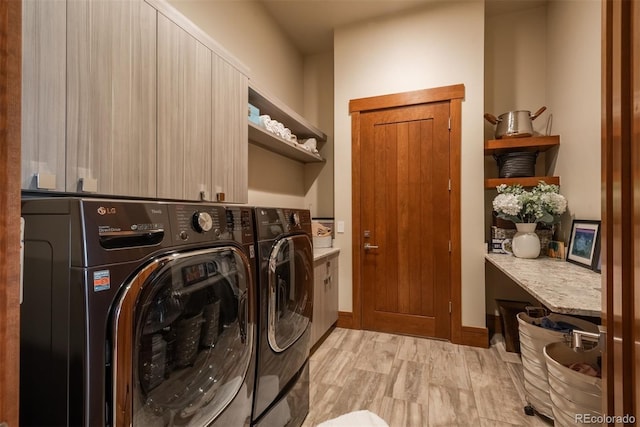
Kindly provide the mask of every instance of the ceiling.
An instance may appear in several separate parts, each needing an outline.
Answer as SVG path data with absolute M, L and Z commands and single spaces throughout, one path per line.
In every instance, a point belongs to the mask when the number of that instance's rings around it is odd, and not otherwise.
M 427 4 L 439 0 L 259 0 L 265 7 L 268 12 L 303 55 L 313 54 L 333 50 L 333 30 L 338 27 L 365 21 L 384 16 L 406 12 L 412 9 L 420 8 Z M 547 0 L 486 0 L 486 14 L 490 16 L 505 12 L 535 7 L 542 4 Z

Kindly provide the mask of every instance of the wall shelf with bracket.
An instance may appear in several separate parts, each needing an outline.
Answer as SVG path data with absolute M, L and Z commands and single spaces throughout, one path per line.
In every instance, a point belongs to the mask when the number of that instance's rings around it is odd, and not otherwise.
M 275 97 L 258 88 L 250 80 L 249 89 L 249 98 L 248 102 L 259 109 L 261 115 L 269 115 L 272 119 L 280 122 L 301 140 L 312 138 L 316 138 L 318 150 L 327 138 L 326 134 L 316 127 Z M 249 131 L 249 142 L 273 152 L 304 163 L 324 162 L 323 158 L 319 155 L 306 150 L 294 142 L 288 141 L 268 131 L 260 126 L 248 121 Z
M 533 151 L 544 152 L 560 145 L 560 139 L 558 135 L 553 135 L 549 136 L 540 136 L 521 138 L 508 138 L 484 141 L 484 152 L 485 156 L 504 153 L 520 151 Z M 519 184 L 525 187 L 533 187 L 537 185 L 540 180 L 548 184 L 560 185 L 560 178 L 557 176 L 532 176 L 534 177 L 492 178 L 485 179 L 484 185 L 485 189 L 492 189 L 501 184 L 512 185 Z
M 259 146 L 265 149 L 301 162 L 306 163 L 322 162 L 326 161 L 318 154 L 315 154 L 303 148 L 298 144 L 294 142 L 288 141 L 274 134 L 249 121 L 249 141 L 255 145 Z

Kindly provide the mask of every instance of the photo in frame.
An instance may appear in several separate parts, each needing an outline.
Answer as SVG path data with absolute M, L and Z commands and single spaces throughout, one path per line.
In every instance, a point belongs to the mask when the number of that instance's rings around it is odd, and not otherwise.
M 577 264 L 589 269 L 596 270 L 600 256 L 600 229 L 601 221 L 597 220 L 573 220 L 569 242 L 567 253 L 567 261 Z

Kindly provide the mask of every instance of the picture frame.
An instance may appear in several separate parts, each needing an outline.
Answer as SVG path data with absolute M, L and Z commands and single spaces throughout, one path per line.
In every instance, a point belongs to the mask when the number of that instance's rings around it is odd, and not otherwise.
M 601 273 L 601 269 L 602 255 L 600 249 L 600 241 L 598 241 L 597 246 L 597 251 L 596 256 L 597 258 L 594 263 L 592 268 L 594 272 Z
M 567 253 L 567 261 L 590 269 L 596 271 L 599 266 L 600 252 L 600 235 L 601 221 L 597 220 L 573 220 Z

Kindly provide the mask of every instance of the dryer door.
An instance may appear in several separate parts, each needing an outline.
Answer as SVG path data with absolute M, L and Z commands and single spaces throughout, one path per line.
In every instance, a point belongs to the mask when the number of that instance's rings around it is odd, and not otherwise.
M 252 356 L 254 327 L 247 310 L 254 305 L 248 298 L 253 298 L 249 262 L 244 254 L 234 246 L 169 255 L 154 261 L 141 270 L 129 283 L 116 305 L 113 317 L 112 350 L 113 426 L 129 425 L 142 426 L 159 425 L 202 426 L 211 423 L 224 410 L 243 387 Z M 248 398 L 246 414 L 237 415 L 250 417 L 251 402 Z
M 311 240 L 307 235 L 293 235 L 277 241 L 269 259 L 269 313 L 268 338 L 270 346 L 275 352 L 282 352 L 292 345 L 304 332 L 308 326 L 312 315 L 313 289 L 313 260 Z

